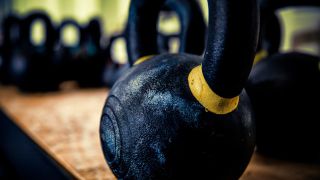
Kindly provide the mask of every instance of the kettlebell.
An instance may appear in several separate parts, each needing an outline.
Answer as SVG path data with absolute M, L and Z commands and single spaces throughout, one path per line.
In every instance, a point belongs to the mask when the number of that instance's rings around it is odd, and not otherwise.
M 180 43 L 178 52 L 182 53 L 183 52 L 200 55 L 204 52 L 206 26 L 204 20 L 201 10 L 197 1 L 193 0 L 167 0 L 165 4 L 160 9 L 166 12 L 176 12 L 178 16 L 181 29 L 180 33 L 174 34 L 164 34 L 160 32 L 157 33 L 157 41 L 160 53 L 168 52 L 170 48 L 169 46 L 170 40 L 174 38 L 179 39 Z M 125 71 L 131 67 L 133 63 L 132 60 L 135 59 L 131 57 L 129 52 L 130 50 L 128 46 L 129 41 L 127 36 L 128 32 L 127 26 L 123 34 L 117 34 L 110 38 L 109 44 L 106 50 L 107 63 L 104 75 L 104 82 L 108 87 L 112 87 L 115 82 Z M 123 65 L 116 63 L 112 63 L 116 61 L 112 57 L 111 51 L 114 42 L 120 38 L 124 38 L 126 41 L 127 57 L 128 55 L 129 65 Z M 195 33 L 198 36 L 194 36 Z
M 90 20 L 90 21 L 83 29 L 83 35 L 84 39 L 81 44 L 81 48 L 83 53 L 79 60 L 78 72 L 76 80 L 81 87 L 96 87 L 103 86 L 103 74 L 105 66 L 105 59 L 103 58 L 103 54 L 102 49 L 100 45 L 100 41 L 102 34 L 102 30 L 99 18 L 95 18 Z
M 84 41 L 84 31 L 83 29 L 75 20 L 71 19 L 64 19 L 58 27 L 56 28 L 55 33 L 56 38 L 54 52 L 54 62 L 56 62 L 59 66 L 59 77 L 60 81 L 67 81 L 76 80 L 78 77 L 80 67 L 81 69 L 81 64 L 79 65 L 80 58 L 83 54 L 81 45 Z M 77 41 L 75 42 L 66 42 L 66 40 L 64 40 L 65 36 L 63 36 L 64 29 L 68 27 L 73 27 L 78 33 Z
M 255 65 L 250 75 L 246 89 L 252 101 L 253 108 L 256 116 L 257 132 L 257 150 L 261 153 L 271 157 L 294 161 L 307 162 L 320 162 L 320 144 L 317 142 L 320 137 L 320 128 L 318 124 L 319 116 L 318 112 L 319 108 L 314 102 L 320 102 L 320 72 L 319 67 L 320 59 L 319 57 L 297 52 L 289 52 L 287 53 L 280 53 L 270 54 L 267 58 L 263 59 Z M 285 5 L 282 1 L 270 1 L 270 4 L 265 4 L 273 13 L 278 9 L 283 7 L 302 6 L 318 6 L 320 1 L 306 1 L 287 1 Z M 278 48 L 278 43 L 270 45 Z
M 41 12 L 33 12 L 25 17 L 22 23 L 21 28 L 21 47 L 20 51 L 16 53 L 15 57 L 11 61 L 12 67 L 15 67 L 19 69 L 15 69 L 11 68 L 10 71 L 11 72 L 10 76 L 14 78 L 14 81 L 21 91 L 48 91 L 57 90 L 59 83 L 56 72 L 56 64 L 54 64 L 52 59 L 54 43 L 55 43 L 54 28 L 50 19 L 45 13 Z M 32 35 L 32 28 L 34 24 L 37 20 L 42 21 L 44 27 L 45 33 L 44 39 L 43 43 L 38 44 L 34 44 L 31 39 Z
M 20 17 L 14 14 L 10 14 L 4 19 L 2 24 L 3 34 L 3 41 L 1 57 L 2 59 L 0 74 L 0 79 L 1 83 L 6 84 L 11 84 L 13 80 L 9 75 L 10 73 L 10 63 L 11 59 L 16 55 L 15 51 L 19 51 L 21 43 L 21 21 Z
M 132 0 L 129 8 L 128 32 L 130 55 L 137 58 L 133 66 L 124 75 L 119 78 L 110 91 L 103 110 L 100 125 L 100 135 L 102 148 L 108 164 L 114 174 L 120 179 L 237 179 L 243 173 L 252 155 L 255 144 L 255 130 L 253 113 L 251 109 L 250 101 L 244 89 L 243 89 L 252 66 L 257 43 L 258 23 L 259 16 L 257 2 L 253 0 L 208 0 L 209 12 L 209 23 L 206 49 L 203 57 L 186 53 L 154 55 L 158 53 L 156 22 L 161 6 L 167 1 L 163 0 Z

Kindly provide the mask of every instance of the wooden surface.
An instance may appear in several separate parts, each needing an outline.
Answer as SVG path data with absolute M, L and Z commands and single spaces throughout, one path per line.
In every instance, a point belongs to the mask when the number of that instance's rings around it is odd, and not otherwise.
M 9 117 L 16 124 L 43 149 L 61 165 L 78 179 L 116 179 L 108 167 L 103 156 L 100 144 L 99 135 L 99 129 L 100 117 L 103 105 L 107 96 L 107 89 L 68 90 L 60 92 L 41 94 L 23 94 L 11 87 L 0 87 L 0 107 Z M 255 154 L 252 159 L 246 171 L 241 178 L 243 180 L 249 180 L 256 179 L 260 180 L 283 179 L 320 179 L 320 166 L 315 166 L 302 164 L 298 164 L 268 159 L 259 155 Z

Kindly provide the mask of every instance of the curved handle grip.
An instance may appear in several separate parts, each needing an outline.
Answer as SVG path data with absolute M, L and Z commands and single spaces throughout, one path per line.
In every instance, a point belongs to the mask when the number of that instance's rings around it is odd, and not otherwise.
M 95 18 L 91 20 L 90 21 L 86 27 L 84 29 L 84 35 L 86 40 L 87 40 L 91 39 L 95 46 L 100 46 L 100 41 L 102 33 L 101 31 L 101 27 L 100 20 L 97 18 Z
M 126 31 L 129 61 L 131 65 L 139 58 L 147 55 L 160 53 L 157 41 L 157 24 L 159 13 L 163 6 L 165 6 L 169 9 L 176 11 L 179 17 L 181 28 L 181 32 L 179 37 L 181 41 L 179 51 L 202 55 L 205 42 L 205 23 L 199 6 L 195 0 L 166 0 L 149 2 L 146 0 L 136 0 L 131 2 L 127 27 Z
M 256 0 L 208 0 L 209 10 L 209 25 L 207 45 L 204 60 L 202 64 L 202 71 L 205 79 L 212 90 L 221 97 L 228 98 L 232 98 L 238 96 L 241 92 L 246 82 L 254 60 L 258 36 L 258 25 L 259 19 L 258 6 Z
M 259 42 L 257 51 L 262 50 L 264 50 L 270 55 L 278 52 L 280 46 L 282 33 L 281 30 L 281 26 L 279 21 L 278 18 L 274 12 L 265 12 L 262 8 L 261 10 L 261 18 L 260 31 Z
M 75 20 L 71 19 L 66 19 L 62 21 L 62 22 L 57 29 L 57 36 L 56 34 L 57 38 L 57 41 L 60 41 L 61 39 L 61 34 L 63 29 L 67 26 L 72 26 L 76 28 L 79 33 L 79 43 L 78 43 L 79 45 L 83 43 L 84 39 L 84 34 L 83 29 Z
M 206 81 L 212 90 L 219 96 L 227 98 L 232 98 L 238 96 L 241 92 L 246 82 L 253 63 L 256 49 L 258 34 L 258 20 L 259 22 L 258 6 L 256 0 L 208 0 L 209 12 L 209 21 L 207 45 L 204 59 L 202 65 L 202 72 Z M 128 48 L 130 56 L 136 59 L 143 56 L 158 53 L 157 42 L 157 33 L 156 24 L 160 8 L 167 0 L 132 0 L 129 13 L 128 27 L 127 30 L 130 37 L 128 43 Z
M 28 16 L 24 19 L 22 29 L 23 29 L 22 34 L 22 38 L 25 38 L 25 42 L 27 42 L 27 46 L 32 46 L 32 43 L 31 43 L 29 38 L 31 34 L 31 26 L 34 21 L 38 20 L 42 20 L 44 24 L 46 32 L 45 39 L 45 46 L 46 51 L 49 51 L 53 49 L 55 41 L 55 37 L 54 28 L 50 19 L 45 13 L 41 12 L 34 12 Z

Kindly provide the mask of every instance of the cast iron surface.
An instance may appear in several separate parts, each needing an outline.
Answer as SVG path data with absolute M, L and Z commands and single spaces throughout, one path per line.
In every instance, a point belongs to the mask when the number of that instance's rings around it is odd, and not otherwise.
M 188 54 L 164 54 L 156 56 L 133 67 L 117 81 L 111 90 L 104 107 L 100 125 L 100 134 L 103 151 L 107 161 L 115 175 L 120 179 L 216 179 L 238 179 L 249 162 L 254 147 L 255 131 L 250 103 L 243 87 L 253 61 L 257 39 L 258 23 L 257 5 L 255 0 L 240 1 L 236 0 L 208 0 L 209 6 L 209 24 L 208 43 L 205 58 Z M 149 1 L 145 0 L 133 0 L 130 7 L 129 24 L 129 34 L 133 41 L 127 45 L 134 51 L 132 57 L 158 53 L 157 44 L 156 20 L 161 6 L 166 0 Z M 211 79 L 206 79 L 210 86 L 231 90 L 223 93 L 228 96 L 235 95 L 241 97 L 238 107 L 230 113 L 222 115 L 218 115 L 208 111 L 195 99 L 190 90 L 188 83 L 188 76 L 191 70 L 202 63 L 203 71 Z M 246 52 L 231 55 L 225 53 L 240 52 L 239 48 Z M 234 73 L 230 71 L 235 64 L 238 68 Z M 232 74 L 220 74 L 224 70 Z M 221 82 L 226 82 L 226 86 L 221 86 Z M 231 84 L 232 78 L 236 85 Z M 242 43 L 236 42 L 240 40 L 244 41 Z M 235 33 L 239 31 L 245 34 Z M 148 14 L 146 17 L 141 14 Z
M 320 58 L 318 57 L 300 53 L 291 52 L 282 54 L 271 54 L 269 58 L 264 59 L 255 66 L 252 71 L 246 88 L 251 99 L 257 120 L 257 148 L 260 152 L 273 157 L 296 161 L 313 162 L 320 163 L 320 146 L 317 142 L 320 137 L 318 122 L 319 120 L 318 106 L 314 103 L 320 101 L 320 70 L 319 68 Z M 319 6 L 319 1 L 305 0 L 307 1 L 263 1 L 262 8 L 268 7 L 271 17 L 275 10 L 282 7 L 299 6 Z M 278 47 L 277 41 L 269 40 L 271 47 Z M 269 29 L 274 27 L 266 27 L 270 22 L 265 24 L 265 28 Z M 261 37 L 264 38 L 270 38 L 271 36 Z M 271 18 L 265 16 L 266 19 Z

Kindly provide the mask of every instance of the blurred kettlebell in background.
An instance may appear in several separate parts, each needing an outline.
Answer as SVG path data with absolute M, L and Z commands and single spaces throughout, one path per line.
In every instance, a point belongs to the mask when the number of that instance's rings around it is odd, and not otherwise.
M 3 59 L 3 44 L 1 41 L 0 46 L 0 85 L 2 83 L 2 79 L 4 75 Z M 2 32 L 1 33 L 2 35 Z
M 167 50 L 163 52 L 168 52 L 169 48 L 166 47 L 162 48 L 162 44 L 159 41 L 165 42 L 165 46 L 169 45 L 171 39 L 175 38 L 179 39 L 180 43 L 178 52 L 185 52 L 198 55 L 202 55 L 204 51 L 205 46 L 206 26 L 202 12 L 198 2 L 194 0 L 167 0 L 165 4 L 162 9 L 163 10 L 169 12 L 176 12 L 178 17 L 181 29 L 179 33 L 173 34 L 167 34 L 159 33 L 158 40 L 159 46 L 163 50 Z M 193 35 L 197 33 L 197 36 Z
M 159 33 L 158 41 L 160 54 L 161 53 L 170 52 L 170 48 L 171 48 L 170 46 L 172 42 L 172 41 L 176 40 L 180 40 L 179 38 L 179 34 L 166 35 L 161 33 Z
M 160 32 L 157 33 L 157 41 L 159 49 L 159 52 L 163 53 L 165 52 L 169 52 L 170 48 L 169 44 L 171 40 L 175 38 L 179 40 L 180 44 L 178 52 L 182 53 L 182 52 L 195 54 L 200 55 L 204 52 L 205 40 L 205 35 L 206 27 L 202 12 L 199 5 L 197 1 L 193 0 L 168 0 L 161 8 L 162 11 L 169 12 L 175 12 L 178 16 L 179 21 L 180 25 L 180 32 L 172 35 L 168 34 L 164 34 Z M 126 36 L 129 34 L 127 27 L 125 31 L 122 35 L 116 35 L 110 38 L 109 44 L 106 51 L 107 53 L 107 66 L 105 72 L 104 78 L 104 82 L 108 87 L 112 87 L 115 82 L 132 64 L 132 60 L 134 59 L 129 52 L 128 45 L 130 37 Z M 130 65 L 122 65 L 118 63 L 113 64 L 115 61 L 112 56 L 112 47 L 115 42 L 121 38 L 125 38 L 126 42 L 127 55 Z M 197 34 L 196 36 L 193 34 Z
M 260 9 L 261 13 L 260 20 L 261 18 L 260 25 L 260 30 L 259 41 L 257 49 L 257 52 L 254 63 L 256 63 L 265 58 L 278 52 L 279 51 L 281 39 L 282 35 L 281 26 L 275 11 L 273 10 L 271 6 L 260 0 Z
M 262 153 L 273 157 L 290 160 L 308 162 L 320 162 L 320 144 L 317 142 L 320 137 L 320 128 L 318 121 L 320 116 L 318 112 L 320 107 L 315 104 L 320 101 L 320 71 L 319 67 L 320 59 L 319 57 L 302 53 L 292 52 L 287 53 L 281 53 L 269 54 L 269 57 L 263 59 L 255 65 L 250 75 L 246 89 L 251 99 L 256 116 L 257 132 L 257 150 Z M 260 11 L 264 13 L 262 21 L 269 20 L 274 14 L 277 9 L 284 7 L 310 6 L 319 7 L 320 2 L 311 0 L 297 1 L 292 1 L 262 1 L 261 7 L 264 8 Z M 274 47 L 272 52 L 277 51 L 280 40 L 270 40 L 271 36 L 265 36 L 260 39 L 266 39 L 271 44 L 267 47 Z M 263 27 L 262 32 L 262 36 L 273 33 L 265 32 L 273 28 L 267 27 Z M 269 22 L 262 22 L 262 24 L 267 26 Z M 272 31 L 281 32 L 280 28 Z
M 103 77 L 104 77 L 103 81 L 106 86 L 111 88 L 118 78 L 126 72 L 130 67 L 129 63 L 126 63 L 122 64 L 117 61 L 116 60 L 113 53 L 115 53 L 114 48 L 116 42 L 121 39 L 125 39 L 125 35 L 123 33 L 121 34 L 116 34 L 112 36 L 109 40 L 109 43 L 105 50 L 105 55 L 106 63 Z M 125 52 L 121 52 L 123 53 L 127 53 L 127 51 Z
M 54 60 L 59 66 L 60 71 L 59 76 L 61 81 L 68 81 L 77 79 L 78 74 L 80 70 L 78 70 L 81 66 L 79 62 L 81 54 L 82 47 L 81 46 L 84 40 L 84 33 L 83 29 L 75 20 L 71 19 L 66 19 L 61 22 L 61 23 L 56 29 L 56 44 L 54 50 Z M 66 38 L 68 34 L 67 33 L 68 28 L 72 30 L 73 27 L 73 31 L 74 37 L 73 41 L 71 41 L 67 39 Z
M 13 79 L 11 78 L 10 77 L 10 69 L 12 64 L 10 62 L 14 57 L 16 53 L 20 51 L 21 47 L 21 19 L 17 15 L 11 14 L 4 19 L 2 24 L 3 34 L 3 38 L 2 53 L 1 58 L 2 56 L 2 64 L 0 74 L 0 79 L 1 83 L 5 84 L 9 84 L 13 83 Z
M 81 87 L 97 87 L 103 85 L 103 75 L 106 63 L 105 59 L 103 58 L 102 49 L 100 45 L 100 41 L 102 37 L 102 30 L 100 22 L 98 18 L 93 18 L 83 29 L 83 35 L 84 39 L 81 45 L 81 49 L 83 53 L 79 60 L 78 72 L 76 80 Z
M 56 69 L 57 65 L 53 63 L 53 49 L 55 42 L 55 37 L 54 28 L 50 19 L 45 13 L 41 12 L 33 12 L 26 17 L 25 17 L 21 24 L 21 48 L 19 52 L 15 52 L 14 57 L 10 60 L 11 65 L 9 69 L 10 73 L 10 76 L 14 78 L 14 81 L 21 90 L 26 91 L 49 91 L 58 89 L 59 81 Z M 32 40 L 32 29 L 36 21 L 42 22 L 43 26 L 45 32 L 43 41 L 37 43 Z
M 100 134 L 103 151 L 110 168 L 119 179 L 238 179 L 247 166 L 254 149 L 255 131 L 250 101 L 243 88 L 249 74 L 253 61 L 257 43 L 258 23 L 259 18 L 256 0 L 208 0 L 209 10 L 209 24 L 206 50 L 203 57 L 195 55 L 182 53 L 151 56 L 159 53 L 157 41 L 157 21 L 161 6 L 167 1 L 163 0 L 131 0 L 127 30 L 129 40 L 128 47 L 131 58 L 137 58 L 134 66 L 118 79 L 109 93 L 103 112 L 100 125 Z

